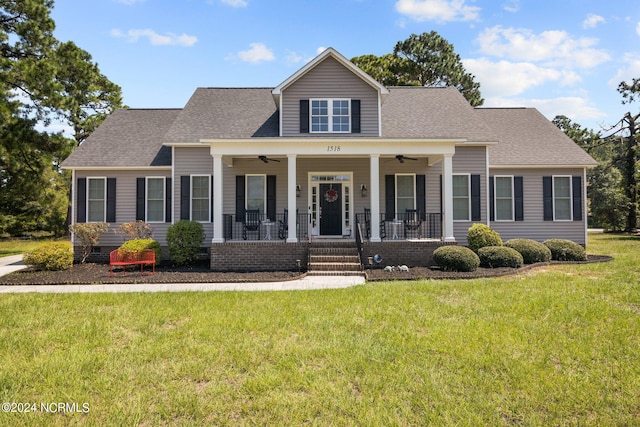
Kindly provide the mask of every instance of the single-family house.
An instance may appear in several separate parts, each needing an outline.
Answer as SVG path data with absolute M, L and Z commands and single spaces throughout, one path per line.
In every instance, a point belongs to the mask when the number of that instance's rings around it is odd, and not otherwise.
M 357 248 L 364 263 L 377 253 L 390 264 L 429 265 L 432 251 L 442 244 L 466 244 L 467 229 L 475 222 L 487 223 L 506 239 L 519 237 L 535 239 L 564 238 L 585 245 L 587 240 L 586 193 L 586 169 L 597 164 L 593 159 L 536 110 L 531 108 L 473 108 L 455 88 L 384 87 L 331 47 L 274 88 L 198 88 L 182 109 L 123 109 L 115 111 L 61 166 L 73 172 L 72 222 L 107 221 L 115 231 L 121 222 L 146 221 L 163 247 L 168 226 L 183 219 L 201 222 L 206 232 L 203 253 L 210 257 L 213 270 L 293 269 L 313 264 L 313 248 L 324 247 L 325 255 L 340 247 Z M 102 237 L 96 258 L 121 245 L 122 237 L 112 232 Z

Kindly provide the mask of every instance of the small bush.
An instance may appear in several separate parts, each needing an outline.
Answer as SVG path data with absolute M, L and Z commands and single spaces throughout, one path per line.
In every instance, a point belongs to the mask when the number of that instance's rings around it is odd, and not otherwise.
M 26 265 L 35 267 L 42 270 L 65 270 L 70 269 L 73 265 L 73 253 L 70 244 L 67 242 L 49 242 L 40 246 L 31 252 L 24 255 L 23 261 Z
M 440 247 L 434 251 L 433 255 L 435 263 L 447 271 L 471 272 L 476 270 L 480 263 L 479 256 L 467 247 L 449 245 Z
M 530 239 L 525 239 L 520 238 L 508 240 L 505 244 L 505 246 L 512 248 L 519 252 L 522 256 L 525 264 L 531 264 L 539 262 L 549 262 L 551 259 L 551 252 L 548 247 L 541 243 Z
M 543 244 L 549 248 L 552 256 L 552 260 L 563 261 L 586 261 L 587 259 L 586 250 L 580 245 L 572 241 L 563 239 L 550 239 L 543 242 Z
M 143 221 L 139 220 L 134 222 L 122 223 L 119 228 L 120 229 L 120 233 L 132 239 L 149 239 L 153 237 L 153 231 L 150 226 L 150 225 Z
M 178 265 L 186 265 L 194 263 L 197 259 L 200 252 L 200 248 L 205 237 L 204 230 L 202 224 L 194 221 L 181 220 L 168 228 L 167 235 L 167 242 L 171 259 Z
M 480 248 L 488 246 L 502 246 L 503 243 L 500 234 L 485 224 L 475 223 L 468 230 L 468 235 L 467 237 L 469 249 L 477 253 Z
M 78 223 L 74 224 L 70 227 L 70 231 L 74 234 L 74 237 L 80 241 L 81 247 L 81 263 L 85 263 L 86 259 L 91 253 L 94 247 L 98 245 L 100 237 L 106 232 L 108 231 L 109 223 L 99 222 L 94 223 Z
M 133 239 L 135 240 L 130 240 L 122 244 L 119 249 L 127 251 L 136 252 L 141 251 L 145 249 L 149 249 L 154 250 L 155 254 L 156 265 L 159 265 L 161 261 L 161 248 L 160 243 L 152 239 Z
M 518 268 L 522 266 L 523 262 L 523 257 L 517 250 L 504 246 L 488 246 L 479 249 L 478 254 L 480 261 L 480 265 L 484 267 L 493 268 L 507 267 Z

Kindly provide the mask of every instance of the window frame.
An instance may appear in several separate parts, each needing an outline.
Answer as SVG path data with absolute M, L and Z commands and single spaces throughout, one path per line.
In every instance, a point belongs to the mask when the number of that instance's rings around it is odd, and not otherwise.
M 395 195 L 395 219 L 397 220 L 399 215 L 404 214 L 401 212 L 399 212 L 398 201 L 399 197 L 398 184 L 398 176 L 408 176 L 412 178 L 411 180 L 413 192 L 412 201 L 412 209 L 416 209 L 417 190 L 416 187 L 416 173 L 399 173 L 394 175 Z M 403 199 L 409 199 L 409 197 L 403 197 Z
M 313 98 L 309 100 L 309 133 L 351 133 L 352 127 L 352 107 L 350 98 Z M 327 102 L 327 115 L 313 115 L 314 102 Z M 334 115 L 334 102 L 347 102 L 348 113 L 345 115 Z M 314 126 L 313 119 L 317 117 L 327 117 L 327 130 L 314 130 Z M 334 130 L 334 117 L 347 118 L 347 130 Z
M 145 179 L 145 221 L 149 223 L 164 223 L 166 220 L 166 202 L 167 198 L 166 189 L 166 177 L 160 176 L 146 176 Z M 162 180 L 162 212 L 161 219 L 157 220 L 153 220 L 149 219 L 149 204 L 150 200 L 158 202 L 157 201 L 161 199 L 150 199 L 149 182 L 151 180 Z
M 453 205 L 452 210 L 453 222 L 467 222 L 471 221 L 471 173 L 453 173 L 452 176 L 452 198 L 454 202 Z M 463 197 L 455 195 L 455 187 L 453 182 L 455 176 L 465 176 L 467 179 L 467 195 L 464 197 L 467 201 L 467 214 L 466 219 L 456 219 L 455 216 L 455 202 L 456 198 L 461 200 Z
M 499 222 L 515 222 L 515 190 L 514 175 L 495 175 L 493 181 L 493 189 L 494 217 L 494 221 Z M 503 200 L 510 200 L 511 211 L 510 212 L 510 219 L 498 219 L 498 199 Z M 499 197 L 497 190 L 497 183 L 498 179 L 504 179 L 506 178 L 510 179 L 510 193 L 511 193 L 509 197 Z
M 192 221 L 196 221 L 202 223 L 207 223 L 211 222 L 211 175 L 203 174 L 194 174 L 190 176 L 190 195 L 189 193 L 190 210 L 189 214 Z M 199 219 L 194 219 L 194 212 L 193 203 L 196 198 L 194 196 L 194 178 L 207 178 L 207 205 L 207 220 Z M 201 197 L 198 197 L 197 200 L 205 200 Z
M 571 175 L 552 175 L 552 191 L 553 213 L 553 221 L 564 222 L 569 222 L 573 221 L 573 180 Z M 556 202 L 558 199 L 569 200 L 569 218 L 558 218 L 557 211 L 557 206 Z M 570 185 L 568 186 L 569 192 L 568 196 L 556 196 L 556 178 L 567 179 Z
M 267 174 L 245 174 L 245 210 L 249 209 L 248 203 L 249 201 L 249 182 L 252 177 L 260 177 L 263 179 L 262 198 L 262 204 L 263 208 L 259 211 L 261 216 L 266 216 L 267 204 Z
M 89 223 L 106 222 L 107 214 L 107 177 L 87 177 L 86 192 L 86 222 Z M 103 198 L 101 199 L 91 199 L 90 196 L 91 181 L 97 181 L 102 179 L 103 183 Z M 98 220 L 91 219 L 91 201 L 98 201 L 102 200 L 102 219 Z

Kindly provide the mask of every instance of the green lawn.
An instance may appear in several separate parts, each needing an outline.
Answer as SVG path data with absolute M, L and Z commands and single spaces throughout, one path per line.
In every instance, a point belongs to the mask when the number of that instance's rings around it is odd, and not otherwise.
M 38 413 L 0 413 L 0 425 L 330 425 L 335 426 L 498 425 L 640 425 L 640 238 L 616 235 L 592 235 L 589 253 L 614 255 L 616 260 L 606 263 L 544 267 L 522 275 L 488 280 L 375 283 L 344 290 L 298 292 L 36 295 L 4 295 L 0 297 L 0 402 L 36 402 Z M 40 402 L 64 402 L 77 411 L 41 413 Z
M 13 239 L 0 240 L 0 257 L 22 254 L 32 251 L 41 245 L 52 240 L 50 239 L 35 239 L 31 240 Z

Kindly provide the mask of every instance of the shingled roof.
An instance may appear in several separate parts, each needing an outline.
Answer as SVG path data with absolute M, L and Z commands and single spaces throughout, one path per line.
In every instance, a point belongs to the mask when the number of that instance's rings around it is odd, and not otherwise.
M 260 137 L 279 137 L 279 127 L 278 113 L 272 95 L 272 88 L 198 88 L 194 93 L 182 111 L 164 137 L 164 143 L 196 143 L 205 138 L 221 138 L 230 139 Z
M 389 93 L 382 107 L 382 137 L 389 138 L 460 139 L 476 142 L 496 142 L 495 135 L 492 131 L 476 113 L 474 109 L 456 88 L 451 87 L 441 88 L 433 88 L 410 86 L 389 88 Z
M 61 164 L 65 168 L 123 168 L 134 167 L 171 166 L 171 148 L 162 145 L 164 136 L 180 112 L 180 109 L 119 109 L 113 113 Z
M 530 108 L 477 108 L 476 112 L 492 130 L 496 135 L 499 143 L 489 147 L 489 160 L 490 166 L 539 166 L 543 167 L 564 166 L 596 166 L 597 162 L 536 109 Z

